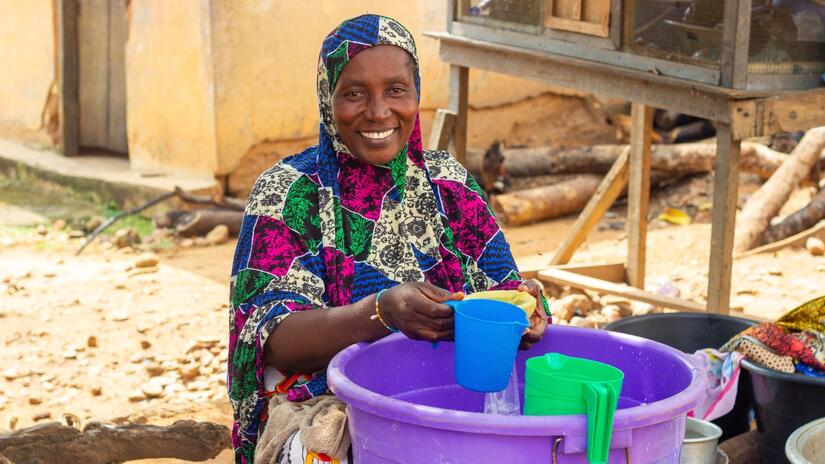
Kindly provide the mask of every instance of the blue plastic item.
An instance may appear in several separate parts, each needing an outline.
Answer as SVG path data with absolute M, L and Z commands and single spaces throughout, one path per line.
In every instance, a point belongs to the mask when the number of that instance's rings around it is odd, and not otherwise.
M 483 299 L 452 301 L 446 303 L 454 308 L 455 328 L 455 382 L 467 389 L 482 392 L 494 392 L 501 391 L 507 386 L 522 334 L 529 325 L 525 312 L 520 308 L 512 304 L 499 301 Z

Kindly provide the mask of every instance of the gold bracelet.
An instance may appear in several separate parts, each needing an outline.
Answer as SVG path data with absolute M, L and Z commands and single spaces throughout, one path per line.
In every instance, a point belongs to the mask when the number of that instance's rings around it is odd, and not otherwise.
M 392 327 L 386 323 L 380 314 L 379 305 L 379 300 L 382 295 L 386 289 L 381 289 L 377 294 L 375 300 L 375 314 L 370 317 L 371 320 L 379 320 L 383 326 L 384 325 L 386 329 L 393 333 L 399 332 L 397 331 L 399 330 Z

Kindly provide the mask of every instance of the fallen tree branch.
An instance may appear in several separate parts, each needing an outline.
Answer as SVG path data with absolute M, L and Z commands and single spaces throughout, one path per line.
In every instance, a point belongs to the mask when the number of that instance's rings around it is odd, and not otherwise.
M 522 177 L 555 174 L 605 174 L 627 145 L 595 145 L 586 147 L 563 149 L 555 149 L 548 147 L 524 148 L 510 148 L 503 150 L 505 171 L 512 177 Z M 686 143 L 684 144 L 657 144 L 652 146 L 651 163 L 652 172 L 660 171 L 673 174 L 695 174 L 713 171 L 716 153 L 716 145 L 705 143 Z M 740 167 L 743 171 L 754 173 L 762 179 L 768 179 L 788 156 L 763 145 L 747 142 L 742 144 Z M 476 176 L 482 172 L 484 150 L 470 149 L 468 152 L 467 169 Z
M 188 420 L 176 422 L 168 427 L 136 424 L 129 424 L 116 426 L 94 422 L 87 425 L 82 432 L 55 422 L 39 425 L 0 435 L 0 454 L 13 463 L 20 464 L 105 464 L 143 459 L 172 458 L 193 461 L 202 461 L 213 458 L 229 447 L 231 442 L 228 428 L 218 424 Z
M 77 257 L 98 235 L 124 217 L 137 214 L 147 209 L 171 198 L 176 197 L 187 203 L 219 206 L 227 210 L 244 212 L 245 208 L 245 202 L 239 199 L 228 197 L 222 197 L 217 199 L 207 196 L 196 195 L 183 191 L 180 187 L 176 186 L 172 192 L 165 193 L 143 204 L 129 210 L 117 214 L 101 224 L 96 228 L 87 236 L 85 241 L 75 253 Z
M 778 224 L 769 226 L 762 236 L 760 244 L 765 244 L 775 242 L 796 234 L 812 227 L 825 217 L 825 187 L 815 195 L 808 205 L 788 216 Z
M 800 183 L 804 179 L 810 175 L 813 167 L 818 161 L 825 146 L 825 127 L 818 127 L 808 131 L 793 151 L 771 177 L 748 200 L 737 219 L 737 223 L 734 239 L 734 253 L 741 253 L 750 249 L 757 245 L 760 238 L 769 225 L 771 218 L 776 216 L 789 197 L 791 193 Z
M 764 253 L 770 253 L 778 251 L 784 248 L 798 246 L 803 246 L 808 238 L 813 237 L 818 237 L 825 240 L 825 219 L 811 228 L 781 240 L 758 247 L 734 255 L 735 259 L 743 258 L 752 255 Z
M 102 223 L 89 234 L 84 242 L 76 252 L 75 255 L 79 255 L 99 234 L 118 221 L 123 218 L 130 215 L 137 214 L 146 209 L 176 196 L 176 191 L 172 191 L 159 196 L 139 206 L 123 212 L 119 213 Z

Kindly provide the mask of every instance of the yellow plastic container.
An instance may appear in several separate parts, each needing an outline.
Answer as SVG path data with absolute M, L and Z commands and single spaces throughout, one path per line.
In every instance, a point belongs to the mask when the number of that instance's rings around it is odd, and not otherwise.
M 525 311 L 528 320 L 536 308 L 537 303 L 535 298 L 529 293 L 516 290 L 492 290 L 473 293 L 465 296 L 464 300 L 485 299 L 499 301 L 509 303 L 518 307 Z

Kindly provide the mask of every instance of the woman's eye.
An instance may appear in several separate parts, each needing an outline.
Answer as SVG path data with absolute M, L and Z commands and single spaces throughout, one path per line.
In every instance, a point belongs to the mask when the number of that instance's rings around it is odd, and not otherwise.
M 395 95 L 399 95 L 404 93 L 406 90 L 405 88 L 401 87 L 394 87 L 390 89 L 390 93 Z

